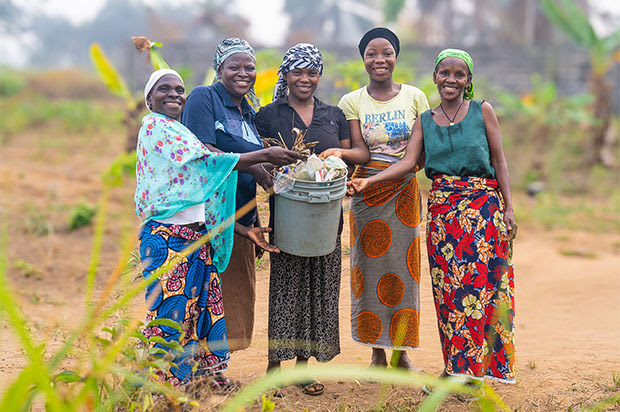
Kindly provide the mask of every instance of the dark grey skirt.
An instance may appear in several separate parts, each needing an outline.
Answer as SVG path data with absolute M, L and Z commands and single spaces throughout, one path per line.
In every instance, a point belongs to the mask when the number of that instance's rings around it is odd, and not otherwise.
M 269 319 L 268 330 L 269 344 L 268 361 L 282 361 L 301 357 L 306 358 L 315 357 L 318 362 L 328 362 L 340 353 L 339 330 L 339 318 L 338 311 L 341 273 L 341 255 L 340 236 L 338 236 L 336 248 L 329 254 L 318 257 L 304 257 L 281 253 L 271 253 L 270 260 Z

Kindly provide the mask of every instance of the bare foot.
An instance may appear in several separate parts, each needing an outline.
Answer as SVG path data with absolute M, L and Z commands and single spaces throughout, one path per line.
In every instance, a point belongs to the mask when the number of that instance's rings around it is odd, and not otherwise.
M 269 360 L 268 365 L 266 372 L 268 373 L 273 372 L 277 372 L 280 368 L 281 363 L 278 361 L 270 361 Z
M 371 367 L 387 367 L 387 361 L 385 351 L 382 349 L 377 348 L 373 348 L 372 350 Z

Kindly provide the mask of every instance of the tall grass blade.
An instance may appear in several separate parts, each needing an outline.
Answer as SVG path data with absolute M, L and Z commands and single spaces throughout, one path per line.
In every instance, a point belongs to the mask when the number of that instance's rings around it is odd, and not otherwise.
M 306 368 L 296 368 L 275 374 L 269 374 L 247 386 L 234 397 L 224 408 L 221 412 L 237 412 L 250 404 L 256 399 L 260 399 L 261 395 L 281 385 L 287 385 L 315 379 L 328 380 L 370 381 L 420 387 L 424 385 L 432 385 L 442 392 L 434 398 L 439 402 L 452 392 L 466 392 L 465 386 L 448 379 L 438 379 L 424 375 L 402 371 L 390 370 L 371 370 L 364 368 L 349 366 L 310 366 Z
M 97 273 L 97 268 L 100 262 L 100 255 L 104 236 L 107 217 L 108 203 L 110 189 L 104 186 L 104 190 L 98 205 L 95 220 L 95 228 L 91 252 L 90 263 L 87 272 L 86 281 L 87 279 L 85 299 L 86 307 L 92 306 L 93 302 L 92 303 L 95 281 Z

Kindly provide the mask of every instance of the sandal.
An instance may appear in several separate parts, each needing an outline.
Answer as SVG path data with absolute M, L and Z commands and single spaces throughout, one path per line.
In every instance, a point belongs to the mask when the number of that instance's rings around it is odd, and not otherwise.
M 212 376 L 209 384 L 212 391 L 224 394 L 233 392 L 237 392 L 239 390 L 239 386 L 234 382 L 230 379 L 224 376 L 220 371 Z
M 464 402 L 471 402 L 476 401 L 480 399 L 480 397 L 484 395 L 484 384 L 479 383 L 473 380 L 468 380 L 465 384 L 468 389 L 468 391 L 464 393 L 458 393 L 458 400 Z
M 421 388 L 421 389 L 426 395 L 430 395 L 434 393 L 434 387 L 431 385 L 423 385 Z M 444 371 L 443 373 L 436 378 L 439 380 L 444 379 L 450 376 Z M 420 372 L 425 374 L 425 372 L 421 370 L 423 372 Z
M 316 381 L 312 381 L 300 383 L 298 385 L 304 394 L 312 396 L 317 396 L 323 394 L 324 390 L 324 385 L 321 383 L 315 380 Z M 314 388 L 314 390 L 310 389 Z
M 284 387 L 278 387 L 273 391 L 272 395 L 272 399 L 273 398 L 281 399 L 286 397 L 286 389 L 285 391 Z
M 457 394 L 457 400 L 464 402 L 471 402 L 479 400 L 480 397 L 484 395 L 484 386 L 471 379 L 467 379 L 464 383 L 468 390 L 467 392 Z M 434 391 L 433 387 L 425 385 L 420 389 L 427 395 L 431 395 Z M 442 377 L 439 378 L 442 379 Z
M 276 385 L 272 393 L 271 397 L 274 398 L 280 399 L 286 397 L 287 393 L 285 387 L 286 389 L 286 386 L 282 384 L 278 384 L 280 385 Z M 278 362 L 278 366 L 272 367 L 268 367 L 267 372 L 266 372 L 268 377 L 271 373 L 273 375 L 278 374 L 278 375 L 282 373 L 281 368 Z

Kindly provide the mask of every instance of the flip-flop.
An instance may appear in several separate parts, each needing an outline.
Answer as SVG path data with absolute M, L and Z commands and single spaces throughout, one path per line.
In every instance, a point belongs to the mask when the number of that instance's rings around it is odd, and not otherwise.
M 472 380 L 470 380 L 464 384 L 468 387 L 469 391 L 465 393 L 459 393 L 457 397 L 459 401 L 466 402 L 471 402 L 476 401 L 480 399 L 480 397 L 484 395 L 484 388 L 483 384 L 479 385 Z
M 312 396 L 317 396 L 323 394 L 324 390 L 324 385 L 316 380 L 314 381 L 299 383 L 298 385 L 304 394 Z M 313 391 L 310 391 L 310 388 L 314 388 L 318 387 L 320 388 Z
M 273 397 L 271 398 L 276 398 L 280 399 L 286 397 L 287 393 L 285 387 L 286 389 L 286 385 L 282 384 L 280 384 L 275 386 L 273 391 L 271 395 Z M 267 370 L 267 376 L 271 375 L 270 374 L 274 375 L 278 374 L 278 375 L 282 373 L 281 367 L 279 366 Z
M 236 392 L 239 390 L 239 386 L 230 379 L 223 375 L 223 374 L 219 372 L 212 376 L 209 384 L 211 389 L 215 392 L 223 393 L 227 393 Z
M 426 395 L 429 395 L 433 394 L 434 390 L 433 386 L 431 385 L 423 385 L 421 389 Z M 436 378 L 439 379 L 444 379 L 448 377 L 450 375 L 444 375 L 445 372 Z M 426 374 L 426 372 L 420 369 L 421 372 L 420 373 Z
M 466 393 L 458 393 L 456 398 L 460 401 L 465 402 L 471 402 L 479 400 L 480 397 L 484 395 L 484 386 L 476 386 L 476 383 L 468 379 L 464 384 L 471 390 Z M 431 386 L 423 385 L 421 389 L 427 395 L 431 395 L 433 392 L 433 387 Z M 476 389 L 479 389 L 479 395 L 475 394 Z
M 272 394 L 272 398 L 276 398 L 281 399 L 286 397 L 286 392 L 284 388 L 285 387 L 277 387 L 273 392 Z

